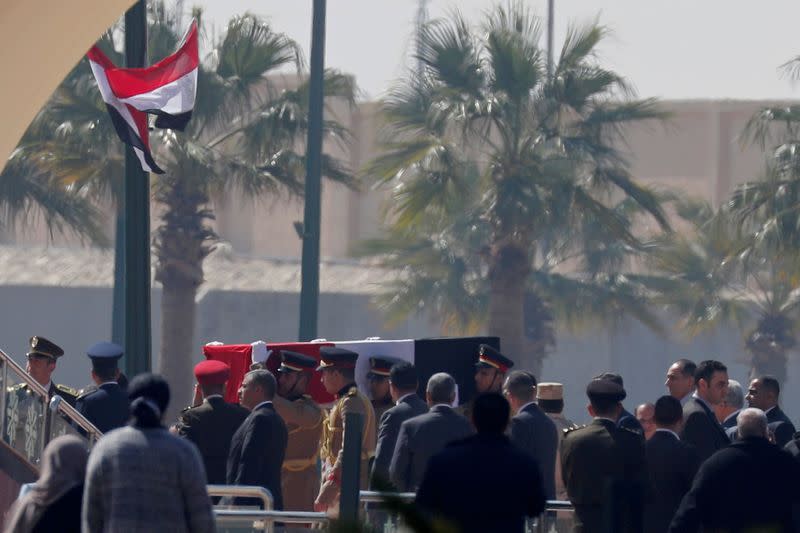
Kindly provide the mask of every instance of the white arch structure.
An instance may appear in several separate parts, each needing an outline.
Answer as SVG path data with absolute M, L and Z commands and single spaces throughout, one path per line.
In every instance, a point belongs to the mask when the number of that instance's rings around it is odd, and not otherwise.
M 134 4 L 134 0 L 0 0 L 0 100 L 5 104 L 0 131 L 0 172 L 31 121 L 61 81 L 97 39 Z

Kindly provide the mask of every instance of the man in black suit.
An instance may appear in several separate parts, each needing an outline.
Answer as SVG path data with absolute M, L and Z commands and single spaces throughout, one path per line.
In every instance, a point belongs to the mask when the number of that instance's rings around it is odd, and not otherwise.
M 448 443 L 470 436 L 473 432 L 469 421 L 453 409 L 452 405 L 455 400 L 455 380 L 447 373 L 436 373 L 429 379 L 426 389 L 426 399 L 430 408 L 429 412 L 409 419 L 401 424 L 389 470 L 392 483 L 401 491 L 415 491 L 421 480 L 430 457 L 442 450 Z
M 773 434 L 775 443 L 782 448 L 788 444 L 795 432 L 795 428 L 789 417 L 779 408 L 780 385 L 776 378 L 769 376 L 762 376 L 751 381 L 746 398 L 750 407 L 758 408 L 765 412 L 771 433 Z
M 792 520 L 792 506 L 800 500 L 800 485 L 796 482 L 800 477 L 800 466 L 791 456 L 767 440 L 767 418 L 760 409 L 749 408 L 742 410 L 737 419 L 737 423 L 740 439 L 714 455 L 702 464 L 690 490 L 684 498 L 670 526 L 670 533 L 696 532 L 702 527 L 704 531 L 732 531 L 787 532 L 794 531 Z
M 617 424 L 626 392 L 616 381 L 595 378 L 587 385 L 586 392 L 590 402 L 588 409 L 593 421 L 588 425 L 567 430 L 561 445 L 561 471 L 568 495 L 575 508 L 575 533 L 640 533 L 642 524 L 643 498 L 647 483 L 644 437 L 639 433 Z
M 269 370 L 258 369 L 246 374 L 239 390 L 240 404 L 252 411 L 233 435 L 227 465 L 227 483 L 233 485 L 252 485 L 265 487 L 272 494 L 275 510 L 283 510 L 281 482 L 281 469 L 289 436 L 285 423 L 277 413 L 272 403 L 277 387 L 275 378 Z M 258 500 L 241 499 L 239 504 L 250 505 L 257 504 Z
M 640 423 L 634 415 L 627 411 L 623 405 L 617 421 L 618 426 L 637 432 L 644 436 L 644 430 Z M 594 378 L 597 379 L 609 380 L 624 388 L 624 384 L 622 376 L 619 374 L 611 372 L 605 372 Z
M 389 482 L 389 469 L 400 429 L 401 424 L 411 418 L 428 412 L 428 405 L 416 393 L 418 386 L 418 373 L 414 366 L 406 362 L 401 362 L 393 365 L 390 370 L 389 381 L 390 393 L 395 406 L 385 411 L 380 420 L 379 425 L 375 459 L 372 466 L 371 481 Z
M 509 403 L 514 414 L 510 426 L 510 436 L 511 442 L 531 455 L 539 466 L 542 476 L 546 499 L 555 499 L 555 467 L 559 442 L 558 432 L 554 422 L 535 403 L 537 382 L 535 377 L 532 373 L 525 371 L 513 371 L 507 376 L 503 388 L 504 394 Z
M 656 400 L 654 419 L 656 430 L 645 446 L 648 471 L 652 492 L 645 505 L 644 521 L 646 533 L 667 533 L 671 521 L 683 498 L 690 488 L 700 464 L 699 457 L 694 447 L 681 441 L 678 436 L 682 423 L 683 413 L 680 401 L 669 394 Z
M 514 446 L 504 434 L 510 413 L 509 405 L 499 394 L 488 393 L 478 396 L 473 403 L 472 417 L 478 434 L 452 443 L 431 458 L 416 496 L 416 501 L 423 509 L 452 523 L 462 533 L 497 532 L 520 533 L 524 532 L 525 518 L 538 516 L 544 510 L 545 500 L 540 471 L 536 462 L 529 454 Z
M 208 484 L 226 484 L 226 469 L 232 437 L 249 414 L 248 410 L 238 405 L 224 402 L 225 386 L 230 374 L 230 367 L 222 361 L 206 360 L 195 365 L 194 372 L 203 400 L 200 405 L 185 409 L 180 415 L 175 430 L 177 434 L 191 441 L 197 446 L 204 463 Z
M 728 381 L 728 390 L 724 399 L 713 408 L 717 419 L 725 430 L 736 427 L 736 418 L 741 410 L 744 406 L 745 397 L 743 388 L 739 382 L 730 378 Z
M 726 396 L 728 387 L 728 379 L 727 368 L 720 361 L 708 360 L 700 363 L 697 368 L 695 376 L 696 391 L 693 396 L 683 407 L 684 426 L 681 435 L 682 440 L 694 446 L 697 450 L 702 461 L 706 460 L 716 451 L 730 444 L 730 440 L 716 418 L 713 407 L 723 401 Z
M 698 366 L 694 362 L 688 359 L 682 358 L 677 361 L 670 366 L 667 372 L 665 385 L 669 391 L 670 395 L 679 400 L 683 406 L 690 400 L 695 389 L 695 384 L 694 375 Z
M 116 381 L 119 375 L 118 360 L 123 356 L 123 350 L 121 346 L 110 342 L 102 342 L 92 345 L 86 352 L 92 363 L 92 369 L 91 376 L 97 387 L 77 397 L 75 407 L 82 415 L 104 433 L 125 425 L 129 417 L 129 402 L 127 394 Z

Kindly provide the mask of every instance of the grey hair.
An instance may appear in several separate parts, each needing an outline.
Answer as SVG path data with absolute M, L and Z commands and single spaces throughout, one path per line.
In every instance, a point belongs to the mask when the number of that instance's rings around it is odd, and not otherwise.
M 251 381 L 256 385 L 262 388 L 263 391 L 267 400 L 272 400 L 274 397 L 276 392 L 277 386 L 276 380 L 274 376 L 269 370 L 263 369 L 256 369 L 258 370 L 253 370 L 247 373 L 245 377 L 249 376 Z
M 755 408 L 746 408 L 741 411 L 737 417 L 737 431 L 740 438 L 755 437 L 766 437 L 768 425 L 766 414 L 762 410 Z
M 728 383 L 728 391 L 723 401 L 729 406 L 738 410 L 743 408 L 745 399 L 744 390 L 742 386 L 738 381 L 729 378 Z
M 455 397 L 456 382 L 451 375 L 442 372 L 432 375 L 427 382 L 426 391 L 430 396 L 432 403 L 445 403 L 449 404 L 454 401 Z

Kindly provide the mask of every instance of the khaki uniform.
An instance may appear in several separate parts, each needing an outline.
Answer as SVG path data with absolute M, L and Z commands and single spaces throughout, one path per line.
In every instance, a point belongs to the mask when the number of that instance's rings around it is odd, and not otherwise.
M 376 417 L 370 401 L 353 384 L 339 395 L 330 412 L 323 426 L 323 436 L 321 449 L 322 469 L 322 484 L 320 494 L 334 489 L 330 485 L 335 485 L 336 496 L 328 506 L 328 512 L 335 514 L 338 510 L 339 490 L 341 481 L 342 469 L 344 435 L 346 431 L 344 423 L 346 414 L 351 413 L 361 414 L 363 418 L 363 424 L 360 475 L 360 486 L 362 490 L 367 490 L 369 479 L 369 463 L 375 452 L 376 444 Z M 330 481 L 331 476 L 336 481 Z
M 374 401 L 373 399 L 372 404 L 375 415 L 376 427 L 376 431 L 382 417 L 384 413 L 395 405 L 392 401 Z
M 284 511 L 313 511 L 313 504 L 319 490 L 320 478 L 318 464 L 324 417 L 324 410 L 308 396 L 304 396 L 291 400 L 276 395 L 273 401 L 276 410 L 287 425 L 288 440 L 281 476 Z
M 578 428 L 571 420 L 564 417 L 563 413 L 546 413 L 553 421 L 558 429 L 559 441 L 559 448 L 555 468 L 556 500 L 567 501 L 568 497 L 561 472 L 561 463 L 560 459 L 561 445 L 564 436 L 567 430 Z

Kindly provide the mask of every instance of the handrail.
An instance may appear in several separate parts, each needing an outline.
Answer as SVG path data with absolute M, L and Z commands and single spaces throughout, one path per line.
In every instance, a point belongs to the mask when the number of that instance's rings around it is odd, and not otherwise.
M 208 495 L 212 497 L 230 497 L 257 498 L 262 500 L 264 510 L 271 511 L 274 509 L 274 502 L 273 497 L 270 491 L 263 487 L 259 486 L 231 485 L 221 485 L 211 484 L 207 486 Z
M 59 396 L 55 395 L 50 401 L 50 407 L 51 411 L 59 412 L 74 422 L 89 435 L 91 436 L 90 441 L 93 439 L 96 441 L 102 436 L 102 432 L 73 407 Z
M 400 493 L 394 492 L 368 491 L 360 491 L 359 498 L 360 503 L 367 503 L 382 502 L 388 497 L 394 498 L 406 502 L 410 502 L 414 500 L 417 495 L 413 492 L 404 492 Z
M 20 376 L 25 383 L 29 386 L 39 395 L 43 397 L 48 397 L 49 392 L 31 376 L 15 361 L 7 353 L 0 349 L 0 359 L 2 359 L 14 369 L 16 374 Z
M 220 509 L 214 508 L 214 515 L 225 518 L 234 518 L 260 520 L 264 520 L 270 522 L 297 523 L 315 523 L 325 525 L 329 523 L 330 518 L 326 513 L 322 512 L 290 511 L 281 511 L 271 510 L 269 511 L 259 510 Z

